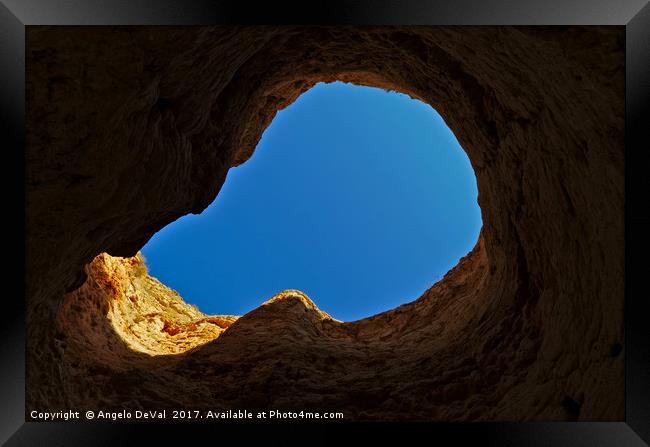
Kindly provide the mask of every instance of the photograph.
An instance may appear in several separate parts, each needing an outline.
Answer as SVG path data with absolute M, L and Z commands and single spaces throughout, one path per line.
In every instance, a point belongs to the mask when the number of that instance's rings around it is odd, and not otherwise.
M 24 319 L 24 357 L 20 357 L 24 403 L 16 416 L 25 423 L 6 445 L 94 445 L 62 430 L 179 424 L 183 427 L 300 427 L 310 423 L 326 433 L 331 427 L 434 427 L 455 439 L 452 430 L 494 430 L 486 445 L 546 445 L 547 439 L 581 438 L 552 445 L 648 445 L 648 340 L 629 254 L 631 220 L 630 178 L 643 163 L 628 159 L 633 137 L 639 138 L 641 100 L 629 101 L 632 88 L 646 95 L 650 37 L 647 27 L 576 20 L 538 24 L 390 22 L 379 19 L 271 24 L 266 22 L 204 23 L 111 20 L 107 23 L 74 19 L 69 23 L 59 19 L 23 25 L 23 134 L 17 170 L 24 185 L 24 304 L 16 319 Z M 642 5 L 641 18 L 649 22 L 650 6 Z
M 105 412 L 174 409 L 223 412 L 234 411 L 326 414 L 356 420 L 611 420 L 624 418 L 623 244 L 624 164 L 624 31 L 616 27 L 219 27 L 36 27 L 26 29 L 27 272 L 38 272 L 28 284 L 27 409 L 80 407 Z

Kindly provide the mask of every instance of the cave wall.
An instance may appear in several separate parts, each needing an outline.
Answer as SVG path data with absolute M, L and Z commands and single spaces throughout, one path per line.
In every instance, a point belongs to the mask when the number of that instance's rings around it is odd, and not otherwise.
M 518 420 L 622 420 L 624 416 L 623 336 L 624 30 L 620 27 L 252 27 L 27 27 L 27 305 L 28 311 L 27 408 L 107 407 L 176 407 L 183 405 L 232 408 L 332 408 L 354 419 Z M 201 212 L 216 196 L 230 167 L 246 161 L 273 115 L 317 82 L 338 80 L 401 91 L 430 104 L 440 113 L 467 152 L 476 174 L 484 226 L 475 249 L 417 301 L 357 322 L 341 324 L 325 319 L 307 297 L 289 293 L 239 319 L 215 341 L 180 355 L 153 357 L 128 351 L 129 369 L 120 372 L 107 360 L 81 344 L 83 328 L 61 323 L 64 297 L 76 296 L 82 313 L 101 306 L 102 294 L 83 299 L 74 291 L 89 284 L 83 269 L 100 253 L 132 257 L 156 231 L 184 214 Z

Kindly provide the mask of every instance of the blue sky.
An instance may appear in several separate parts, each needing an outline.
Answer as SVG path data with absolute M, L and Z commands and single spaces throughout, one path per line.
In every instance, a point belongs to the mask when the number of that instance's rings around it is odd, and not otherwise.
M 320 83 L 299 97 L 293 104 L 278 113 L 260 141 L 253 156 L 245 164 L 231 169 L 217 199 L 200 215 L 186 215 L 159 231 L 142 250 L 152 275 L 179 292 L 185 301 L 196 305 L 207 314 L 245 314 L 284 289 L 298 289 L 306 293 L 322 310 L 343 321 L 353 321 L 416 299 L 473 248 L 482 225 L 475 176 L 465 152 L 437 112 L 429 106 L 399 93 L 337 82 L 330 84 Z

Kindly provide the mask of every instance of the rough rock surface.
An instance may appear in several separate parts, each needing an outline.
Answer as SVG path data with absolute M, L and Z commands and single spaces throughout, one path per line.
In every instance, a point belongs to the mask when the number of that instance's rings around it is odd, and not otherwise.
M 114 358 L 109 362 L 114 365 L 120 364 L 122 356 L 128 356 L 130 350 L 153 355 L 177 354 L 214 340 L 239 317 L 224 315 L 218 316 L 204 314 L 194 307 L 184 302 L 177 292 L 163 285 L 156 279 L 148 275 L 146 265 L 140 253 L 133 258 L 115 258 L 105 254 L 99 254 L 87 268 L 88 279 L 84 285 L 66 297 L 59 315 L 59 325 L 63 338 L 68 334 L 78 334 L 78 349 Z M 127 349 L 117 350 L 116 345 L 126 345 Z M 110 344 L 111 339 L 117 343 Z
M 624 416 L 623 332 L 624 74 L 624 31 L 622 27 L 426 27 L 422 28 L 256 27 L 187 28 L 145 27 L 29 27 L 27 31 L 27 307 L 28 311 L 27 408 L 259 408 L 337 410 L 351 419 L 501 420 L 622 420 Z M 300 292 L 286 292 L 239 319 L 201 326 L 222 333 L 210 342 L 178 354 L 156 355 L 171 347 L 174 335 L 158 330 L 163 320 L 155 316 L 139 327 L 137 318 L 118 321 L 116 312 L 130 295 L 140 297 L 141 281 L 130 282 L 132 267 L 105 257 L 90 264 L 99 253 L 131 258 L 158 229 L 189 212 L 199 213 L 215 198 L 229 168 L 245 161 L 275 114 L 316 82 L 336 79 L 398 90 L 430 104 L 441 114 L 467 152 L 476 173 L 484 226 L 475 249 L 417 301 L 350 324 L 331 320 Z M 98 281 L 101 261 L 117 282 L 120 293 L 110 295 Z M 189 324 L 205 317 L 182 312 L 175 315 Z

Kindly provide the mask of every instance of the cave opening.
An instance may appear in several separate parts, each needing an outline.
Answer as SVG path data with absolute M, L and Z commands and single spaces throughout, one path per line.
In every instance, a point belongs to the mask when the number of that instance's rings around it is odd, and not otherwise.
M 279 111 L 263 135 L 252 157 L 245 164 L 231 169 L 216 200 L 199 215 L 186 215 L 159 231 L 142 249 L 150 274 L 207 314 L 245 314 L 284 289 L 298 289 L 310 297 L 321 310 L 342 321 L 351 321 L 370 316 L 414 300 L 458 263 L 476 244 L 482 223 L 475 175 L 468 157 L 440 115 L 429 105 L 398 92 L 339 82 L 317 84 L 284 109 Z

